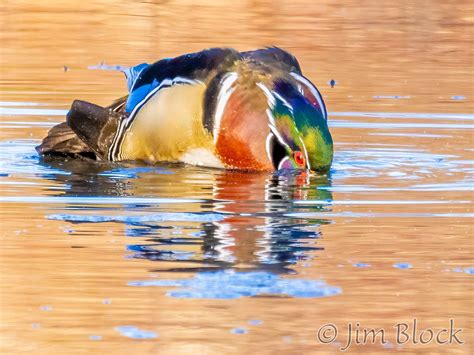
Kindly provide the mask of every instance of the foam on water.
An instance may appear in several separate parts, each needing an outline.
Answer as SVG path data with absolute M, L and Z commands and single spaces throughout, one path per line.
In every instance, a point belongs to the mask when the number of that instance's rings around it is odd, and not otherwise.
M 124 326 L 119 326 L 115 327 L 115 330 L 119 332 L 122 335 L 129 338 L 136 339 L 153 339 L 159 337 L 156 333 L 151 331 L 143 330 L 135 326 L 129 325 L 122 325 Z
M 129 281 L 129 286 L 148 287 L 152 286 L 167 287 L 181 287 L 180 289 L 167 292 L 170 297 L 184 298 L 225 299 L 233 299 L 243 297 L 271 295 L 276 296 L 288 296 L 298 298 L 314 298 L 338 295 L 342 292 L 341 288 L 327 285 L 324 281 L 320 280 L 288 279 L 284 279 L 274 274 L 267 272 L 236 272 L 232 270 L 196 273 L 193 279 L 163 280 Z

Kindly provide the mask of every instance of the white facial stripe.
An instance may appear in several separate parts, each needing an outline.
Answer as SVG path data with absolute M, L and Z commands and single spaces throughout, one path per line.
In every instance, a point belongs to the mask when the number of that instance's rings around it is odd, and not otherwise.
M 299 138 L 299 139 L 303 147 L 305 155 L 307 168 L 310 170 L 310 166 L 308 156 L 307 150 L 304 142 L 301 137 L 300 135 Z
M 276 97 L 281 101 L 282 101 L 284 106 L 285 106 L 289 109 L 291 113 L 293 113 L 293 109 L 290 104 L 289 104 L 287 100 L 286 100 L 280 95 L 276 92 L 272 90 L 272 94 Z
M 271 125 L 276 126 L 276 124 L 272 113 L 270 109 L 266 109 L 266 113 L 268 118 Z
M 269 159 L 270 162 L 272 162 L 272 158 L 270 148 L 271 139 L 275 136 L 271 133 L 270 132 L 266 139 L 266 149 L 267 155 Z
M 283 138 L 276 128 L 276 126 L 274 118 L 270 109 L 267 109 L 266 112 L 269 120 L 269 124 L 268 125 L 271 131 L 271 132 L 267 137 L 266 145 L 267 153 L 267 154 L 269 158 L 271 162 L 272 161 L 270 153 L 269 145 L 270 141 L 270 136 L 272 135 L 276 137 L 280 144 L 288 149 L 290 149 L 289 145 L 285 142 Z
M 267 98 L 269 106 L 272 108 L 276 105 L 276 101 L 275 97 L 279 99 L 292 113 L 293 109 L 286 99 L 285 99 L 279 94 L 273 90 L 268 89 L 262 82 L 258 82 L 257 85 L 264 93 Z
M 214 143 L 216 143 L 218 138 L 221 122 L 225 107 L 231 95 L 235 89 L 232 86 L 238 78 L 238 74 L 234 72 L 225 75 L 221 82 L 221 88 L 218 94 L 218 98 L 216 110 L 214 120 L 214 127 L 213 131 Z
M 278 170 L 280 170 L 285 162 L 289 161 L 289 157 L 286 157 L 282 159 L 278 166 Z
M 316 99 L 323 112 L 323 116 L 327 121 L 327 114 L 324 103 L 322 100 L 320 93 L 318 91 L 311 82 L 302 76 L 296 73 L 293 72 L 289 74 L 292 76 L 301 83 L 305 85 L 311 93 Z
M 261 82 L 260 81 L 257 85 L 264 93 L 267 98 L 269 106 L 273 108 L 275 106 L 276 102 L 276 101 L 271 91 Z
M 288 148 L 290 148 L 288 144 L 284 141 L 282 137 L 278 131 L 275 126 L 268 124 L 270 125 L 268 125 L 273 134 L 276 136 L 280 144 Z
M 303 95 L 304 95 L 304 91 L 301 85 L 299 83 L 297 86 L 299 92 Z

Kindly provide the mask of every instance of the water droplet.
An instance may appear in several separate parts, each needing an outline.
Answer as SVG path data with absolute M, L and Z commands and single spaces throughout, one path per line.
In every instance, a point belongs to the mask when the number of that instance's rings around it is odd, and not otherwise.
M 401 269 L 407 269 L 412 268 L 412 265 L 409 263 L 395 263 L 393 266 L 393 267 Z
M 119 326 L 115 327 L 115 330 L 119 332 L 124 336 L 129 338 L 138 339 L 146 339 L 157 338 L 157 334 L 151 331 L 142 330 L 135 326 L 127 325 L 123 326 Z
M 465 268 L 464 271 L 465 272 L 469 274 L 474 275 L 474 267 L 467 267 L 469 268 Z
M 230 332 L 234 334 L 244 334 L 248 333 L 248 330 L 246 328 L 242 327 L 236 327 L 238 328 L 233 328 Z
M 371 265 L 366 263 L 358 262 L 359 263 L 354 263 L 353 266 L 360 268 L 367 268 L 371 266 Z

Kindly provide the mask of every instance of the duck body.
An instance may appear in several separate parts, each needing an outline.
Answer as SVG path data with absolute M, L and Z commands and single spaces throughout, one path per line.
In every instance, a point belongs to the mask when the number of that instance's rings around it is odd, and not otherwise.
M 140 160 L 151 164 L 162 161 L 177 162 L 220 168 L 269 171 L 279 169 L 308 169 L 327 172 L 331 164 L 333 151 L 332 140 L 327 124 L 327 114 L 323 99 L 314 85 L 304 77 L 297 61 L 291 54 L 275 47 L 247 52 L 240 52 L 226 48 L 214 48 L 169 59 L 163 59 L 152 64 L 141 64 L 125 70 L 129 94 L 105 108 L 87 102 L 75 100 L 68 114 L 66 122 L 53 128 L 37 149 L 42 154 L 80 155 L 100 160 L 120 161 L 127 160 Z

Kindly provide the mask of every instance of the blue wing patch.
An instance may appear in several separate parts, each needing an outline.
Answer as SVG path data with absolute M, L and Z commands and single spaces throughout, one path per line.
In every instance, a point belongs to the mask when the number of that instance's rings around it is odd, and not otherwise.
M 148 93 L 153 87 L 157 85 L 156 81 L 143 85 L 139 85 L 141 74 L 145 72 L 145 70 L 151 66 L 147 63 L 143 63 L 123 70 L 127 80 L 127 87 L 129 92 L 129 96 L 125 108 L 126 112 L 130 113 L 133 109 L 139 102 L 145 98 Z
M 133 67 L 126 68 L 122 70 L 124 73 L 126 77 L 127 81 L 127 87 L 129 92 L 131 92 L 134 84 L 140 74 L 145 68 L 149 67 L 149 64 L 145 63 L 140 64 Z
M 135 107 L 146 98 L 146 97 L 153 89 L 159 85 L 158 81 L 154 80 L 154 81 L 148 84 L 145 84 L 135 88 L 131 91 L 127 100 L 125 111 L 128 113 L 132 112 Z

